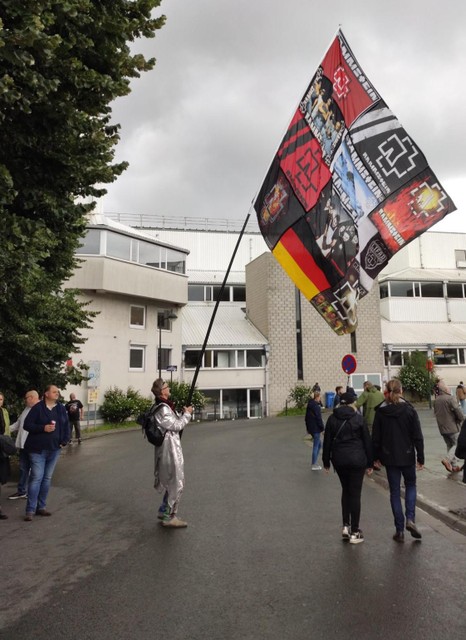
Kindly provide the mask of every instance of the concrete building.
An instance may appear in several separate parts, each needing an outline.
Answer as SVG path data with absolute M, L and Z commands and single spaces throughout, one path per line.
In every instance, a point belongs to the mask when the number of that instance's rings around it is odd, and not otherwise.
M 247 227 L 228 278 L 198 374 L 197 386 L 209 399 L 202 416 L 208 420 L 274 415 L 286 406 L 290 390 L 299 383 L 311 387 L 318 381 L 324 392 L 333 392 L 337 384 L 353 386 L 359 392 L 366 379 L 378 384 L 397 373 L 407 353 L 420 349 L 434 360 L 437 372 L 451 387 L 466 379 L 466 234 L 427 232 L 396 254 L 379 277 L 379 283 L 358 305 L 358 329 L 350 336 L 337 336 L 302 296 L 267 249 L 254 221 Z M 135 229 L 101 216 L 93 216 L 80 256 L 85 261 L 68 284 L 80 289 L 90 308 L 99 311 L 81 355 L 76 356 L 96 369 L 100 404 L 103 391 L 110 386 L 132 386 L 147 394 L 160 366 L 163 377 L 168 377 L 167 364 L 177 369 L 169 377 L 191 383 L 222 282 L 238 238 L 241 223 L 193 219 L 168 220 L 139 217 L 131 222 L 142 228 Z M 347 353 L 357 358 L 357 370 L 347 377 L 340 364 Z M 88 391 L 85 387 L 67 389 L 83 397 Z

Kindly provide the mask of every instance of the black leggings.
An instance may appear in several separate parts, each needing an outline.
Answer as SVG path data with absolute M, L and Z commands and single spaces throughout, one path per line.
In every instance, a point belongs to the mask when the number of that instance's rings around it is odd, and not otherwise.
M 339 467 L 335 468 L 340 480 L 342 488 L 341 504 L 342 510 L 343 525 L 351 525 L 351 533 L 356 533 L 359 529 L 360 514 L 361 508 L 361 494 L 363 481 L 365 472 L 365 468 L 357 467 Z

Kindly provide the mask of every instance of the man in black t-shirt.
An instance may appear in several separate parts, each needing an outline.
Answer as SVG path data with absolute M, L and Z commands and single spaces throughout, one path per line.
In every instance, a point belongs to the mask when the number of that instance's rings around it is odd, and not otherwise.
M 65 405 L 67 413 L 70 426 L 70 443 L 71 443 L 73 432 L 73 426 L 79 444 L 81 444 L 81 436 L 80 421 L 83 417 L 83 405 L 80 400 L 77 399 L 75 393 L 70 393 L 70 399 Z

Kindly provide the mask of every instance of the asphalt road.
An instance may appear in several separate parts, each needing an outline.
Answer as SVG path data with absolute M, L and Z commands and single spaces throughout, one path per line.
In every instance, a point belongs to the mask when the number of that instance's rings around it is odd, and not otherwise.
M 364 484 L 362 522 L 366 542 L 354 546 L 340 541 L 340 487 L 336 475 L 310 471 L 310 447 L 305 443 L 302 417 L 190 425 L 183 436 L 187 483 L 179 515 L 190 523 L 188 529 L 174 531 L 161 528 L 155 516 L 160 497 L 153 490 L 153 450 L 138 430 L 89 439 L 66 450 L 58 464 L 48 505 L 54 516 L 26 523 L 22 520 L 24 501 L 6 501 L 11 485 L 3 489 L 3 508 L 11 518 L 0 523 L 1 556 L 0 638 L 10 640 L 142 640 L 158 638 L 204 640 L 310 640 L 334 638 L 436 640 L 443 637 L 464 638 L 466 634 L 464 596 L 466 585 L 466 538 L 421 511 L 416 518 L 424 539 L 419 543 L 409 537 L 403 546 L 392 541 L 393 525 L 387 492 L 371 480 Z

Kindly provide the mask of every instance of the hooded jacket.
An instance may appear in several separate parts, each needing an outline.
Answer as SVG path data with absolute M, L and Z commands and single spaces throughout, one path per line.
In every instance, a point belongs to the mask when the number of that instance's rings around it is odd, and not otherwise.
M 307 405 L 305 417 L 306 430 L 310 435 L 319 434 L 324 430 L 324 425 L 322 417 L 321 407 L 317 401 L 313 399 L 310 399 Z
M 343 404 L 335 408 L 332 415 L 328 418 L 325 429 L 322 458 L 324 467 L 328 469 L 331 462 L 335 468 L 340 467 L 357 467 L 368 468 L 372 467 L 373 462 L 371 438 L 367 427 L 360 413 L 356 411 L 350 406 Z
M 458 407 L 457 402 L 450 393 L 440 387 L 438 396 L 434 399 L 434 412 L 440 433 L 445 434 L 457 433 L 459 431 L 464 418 L 462 410 Z
M 376 411 L 373 427 L 372 436 L 374 459 L 379 460 L 386 466 L 412 466 L 417 462 L 424 465 L 424 442 L 419 417 L 413 406 L 402 398 L 399 403 L 389 403 L 385 400 Z
M 364 418 L 370 428 L 372 425 L 374 420 L 376 407 L 380 405 L 384 400 L 384 394 L 374 386 L 368 390 L 363 392 L 358 398 L 356 402 L 356 407 L 358 408 L 362 406 Z

